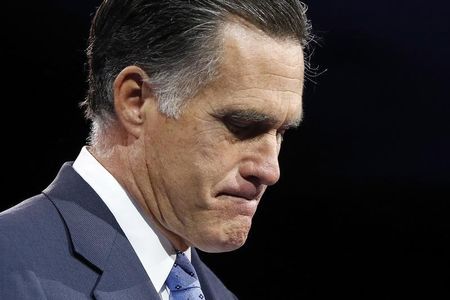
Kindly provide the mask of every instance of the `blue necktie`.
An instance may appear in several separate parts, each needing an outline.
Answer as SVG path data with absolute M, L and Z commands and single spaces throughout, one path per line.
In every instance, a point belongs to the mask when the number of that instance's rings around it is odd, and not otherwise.
M 199 281 L 196 273 L 193 266 L 189 260 L 183 252 L 177 252 L 176 260 L 166 281 L 166 285 L 170 290 L 170 300 L 192 300 L 205 299 L 205 298 L 201 290 Z

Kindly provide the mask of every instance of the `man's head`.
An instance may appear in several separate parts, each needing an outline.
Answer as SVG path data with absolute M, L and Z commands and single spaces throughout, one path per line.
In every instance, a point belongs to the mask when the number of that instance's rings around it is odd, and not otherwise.
M 223 28 L 229 21 L 239 19 L 244 20 L 273 37 L 280 39 L 289 39 L 299 42 L 304 48 L 310 39 L 309 24 L 305 15 L 306 6 L 298 0 L 270 1 L 251 0 L 247 1 L 233 0 L 170 0 L 164 1 L 142 0 L 109 0 L 102 3 L 96 14 L 91 27 L 88 51 L 89 81 L 89 91 L 85 102 L 86 116 L 94 123 L 93 130 L 104 128 L 115 119 L 112 88 L 115 79 L 125 66 L 134 65 L 139 66 L 151 76 L 150 82 L 162 112 L 170 117 L 177 117 L 187 100 L 217 75 L 217 67 L 221 61 L 223 46 Z
M 302 110 L 302 96 L 304 69 L 303 49 L 308 38 L 308 26 L 303 3 L 294 0 L 280 1 L 221 1 L 209 0 L 174 1 L 113 0 L 104 2 L 96 15 L 91 31 L 89 51 L 90 88 L 86 103 L 87 115 L 94 123 L 94 146 L 97 139 L 107 140 L 114 136 L 109 142 L 101 142 L 114 148 L 114 162 L 106 161 L 110 171 L 144 208 L 154 222 L 179 250 L 189 245 L 207 251 L 228 251 L 240 247 L 245 241 L 257 206 L 266 187 L 275 183 L 279 177 L 278 155 L 284 131 L 300 122 Z

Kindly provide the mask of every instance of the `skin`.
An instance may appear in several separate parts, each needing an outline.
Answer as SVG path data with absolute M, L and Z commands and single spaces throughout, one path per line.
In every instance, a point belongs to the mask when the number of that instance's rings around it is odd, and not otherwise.
M 146 83 L 150 76 L 136 66 L 125 67 L 114 83 L 115 107 L 118 121 L 108 137 L 104 137 L 104 145 L 94 145 L 90 150 L 142 207 L 157 228 L 166 236 L 176 249 L 184 250 L 191 245 L 208 252 L 222 252 L 237 249 L 245 243 L 257 207 L 266 188 L 278 181 L 280 174 L 278 158 L 284 131 L 299 124 L 302 112 L 302 94 L 304 75 L 303 52 L 301 46 L 293 41 L 273 39 L 254 27 L 243 23 L 232 22 L 225 27 L 223 32 L 224 50 L 218 78 L 199 91 L 188 103 L 178 119 L 168 118 L 160 113 L 150 85 Z M 100 150 L 107 145 L 108 152 Z

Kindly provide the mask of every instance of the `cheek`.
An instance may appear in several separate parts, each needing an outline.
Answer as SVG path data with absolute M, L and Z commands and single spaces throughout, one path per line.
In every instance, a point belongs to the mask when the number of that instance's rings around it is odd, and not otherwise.
M 207 175 L 221 174 L 224 175 L 233 169 L 238 162 L 239 158 L 238 155 L 239 153 L 237 145 L 231 143 L 222 134 L 214 136 L 203 136 L 198 138 L 195 147 L 195 153 L 192 153 L 192 157 L 196 158 L 195 164 L 197 168 L 200 168 L 206 170 Z

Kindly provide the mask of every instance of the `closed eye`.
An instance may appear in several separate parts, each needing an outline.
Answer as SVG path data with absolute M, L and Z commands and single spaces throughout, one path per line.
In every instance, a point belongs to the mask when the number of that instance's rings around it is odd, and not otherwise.
M 298 126 L 298 122 L 284 124 L 279 128 L 280 121 L 270 115 L 253 110 L 241 110 L 237 109 L 235 110 L 225 110 L 217 112 L 212 115 L 218 120 L 223 123 L 227 130 L 237 138 L 241 140 L 252 139 L 262 135 L 272 133 L 277 135 L 277 140 L 281 143 L 284 133 L 290 128 Z
M 236 137 L 242 140 L 255 138 L 270 131 L 272 129 L 272 125 L 264 121 L 255 121 L 245 120 L 231 116 L 227 117 L 223 117 L 222 121 L 228 130 Z

